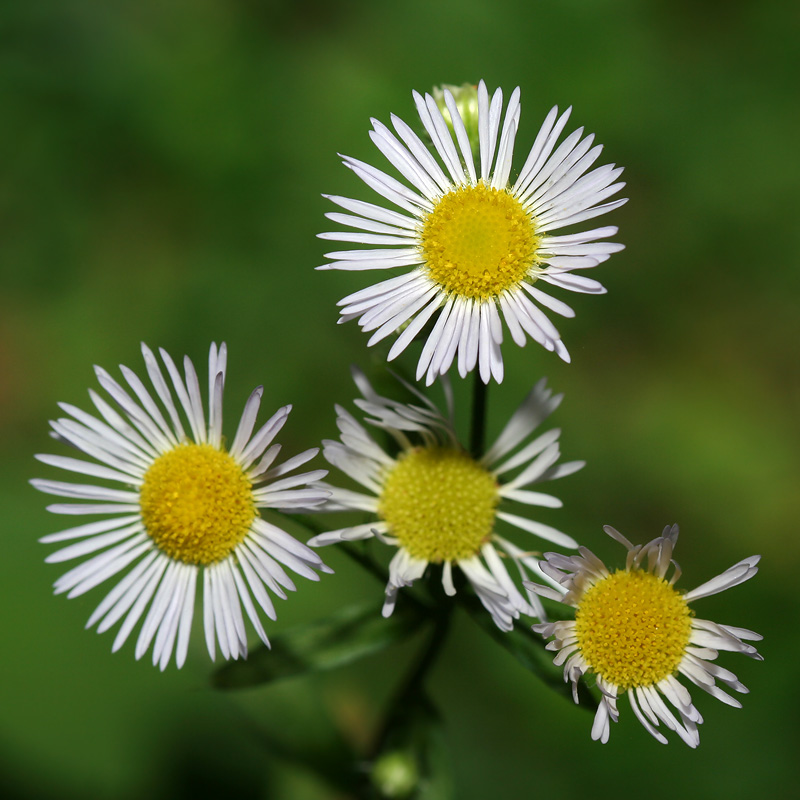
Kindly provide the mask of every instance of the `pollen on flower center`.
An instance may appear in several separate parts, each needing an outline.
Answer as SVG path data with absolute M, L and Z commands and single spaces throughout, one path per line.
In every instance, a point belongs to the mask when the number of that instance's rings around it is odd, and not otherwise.
M 506 289 L 517 285 L 528 276 L 535 279 L 539 241 L 533 221 L 520 202 L 506 191 L 479 185 L 460 187 L 444 195 L 425 219 L 421 236 L 421 248 L 429 276 L 447 291 L 465 297 L 480 299 L 495 297 Z
M 409 451 L 400 458 L 387 477 L 379 501 L 379 514 L 388 524 L 391 533 L 412 556 L 435 563 L 473 557 L 492 533 L 495 509 L 499 500 L 496 479 L 463 451 L 439 447 L 423 447 Z
M 191 564 L 210 564 L 224 558 L 244 539 L 257 512 L 253 499 L 251 482 L 234 459 L 227 453 L 207 444 L 183 444 L 159 456 L 146 472 L 140 492 L 141 515 L 148 533 L 162 551 L 172 558 Z
M 575 631 L 581 654 L 593 671 L 622 690 L 653 685 L 675 672 L 683 657 L 691 635 L 691 611 L 682 596 L 666 581 L 648 572 L 640 570 L 628 571 L 620 570 L 590 587 L 582 598 L 576 612 Z

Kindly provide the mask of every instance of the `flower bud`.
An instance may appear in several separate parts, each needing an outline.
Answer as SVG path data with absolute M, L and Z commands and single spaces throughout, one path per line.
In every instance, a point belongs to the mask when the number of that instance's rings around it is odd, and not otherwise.
M 465 82 L 460 86 L 445 84 L 433 88 L 432 94 L 451 132 L 454 136 L 454 130 L 450 112 L 445 102 L 444 90 L 448 90 L 452 95 L 459 113 L 463 121 L 474 157 L 477 157 L 479 151 L 478 100 L 477 86 Z
M 378 758 L 372 767 L 371 780 L 381 797 L 401 800 L 410 797 L 418 787 L 419 775 L 417 764 L 413 756 L 408 751 L 399 750 L 386 753 Z

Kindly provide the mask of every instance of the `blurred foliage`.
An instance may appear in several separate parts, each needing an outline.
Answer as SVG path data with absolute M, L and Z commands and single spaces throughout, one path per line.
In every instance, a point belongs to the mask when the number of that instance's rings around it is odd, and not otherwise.
M 283 444 L 293 453 L 335 433 L 332 402 L 350 403 L 354 392 L 346 366 L 355 361 L 374 374 L 382 362 L 353 323 L 336 328 L 335 300 L 363 285 L 363 276 L 311 271 L 323 261 L 324 191 L 370 198 L 335 156 L 340 152 L 383 165 L 367 136 L 369 117 L 414 119 L 411 90 L 485 78 L 490 87 L 523 88 L 518 159 L 550 105 L 574 105 L 573 123 L 597 132 L 606 160 L 625 165 L 630 203 L 613 216 L 627 249 L 597 271 L 610 294 L 575 299 L 577 317 L 560 325 L 574 362 L 566 366 L 535 346 L 506 348 L 506 382 L 489 395 L 490 435 L 542 373 L 567 397 L 556 415 L 566 459 L 585 458 L 589 466 L 556 487 L 565 509 L 542 511 L 542 521 L 563 528 L 612 561 L 617 555 L 600 532 L 604 522 L 643 542 L 677 520 L 683 587 L 698 584 L 751 552 L 764 553 L 762 574 L 746 586 L 701 602 L 700 613 L 765 633 L 763 666 L 721 658 L 754 690 L 737 712 L 705 696 L 697 700 L 705 719 L 698 752 L 652 742 L 625 705 L 607 747 L 589 741 L 589 717 L 555 694 L 460 617 L 428 688 L 443 720 L 459 799 L 516 797 L 520 789 L 567 799 L 608 794 L 748 798 L 798 783 L 797 683 L 791 680 L 800 652 L 789 621 L 797 616 L 799 434 L 798 251 L 800 16 L 783 0 L 757 2 L 456 0 L 371 3 L 361 0 L 140 0 L 5 0 L 0 6 L 0 226 L 0 420 L 4 449 L 0 477 L 6 550 L 0 562 L 5 646 L 0 687 L 0 792 L 4 797 L 171 798 L 226 795 L 310 799 L 333 797 L 317 778 L 252 735 L 251 725 L 267 723 L 270 743 L 286 737 L 313 744 L 327 715 L 361 753 L 409 655 L 402 642 L 343 670 L 231 695 L 207 690 L 213 668 L 196 636 L 184 671 L 160 674 L 126 648 L 112 657 L 110 638 L 81 630 L 103 590 L 69 602 L 49 594 L 56 572 L 35 540 L 57 526 L 26 481 L 39 472 L 31 454 L 52 449 L 45 428 L 58 400 L 84 404 L 94 364 L 140 366 L 139 340 L 203 360 L 210 340 L 227 340 L 230 353 L 228 408 L 237 414 L 252 387 L 264 382 L 266 407 L 294 403 Z M 383 588 L 334 551 L 325 554 L 338 575 L 304 587 L 279 608 L 270 636 L 354 603 L 378 602 Z
M 424 621 L 424 617 L 412 604 L 406 604 L 386 621 L 381 614 L 381 604 L 370 603 L 341 609 L 334 615 L 285 632 L 271 641 L 269 648 L 262 645 L 249 654 L 247 659 L 227 663 L 214 674 L 213 685 L 219 689 L 234 689 L 249 688 L 291 677 L 343 667 L 359 659 L 375 653 L 414 634 Z

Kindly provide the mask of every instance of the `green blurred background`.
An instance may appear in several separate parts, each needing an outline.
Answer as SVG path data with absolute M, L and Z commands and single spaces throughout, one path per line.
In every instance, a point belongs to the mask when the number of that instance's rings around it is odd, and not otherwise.
M 764 663 L 721 657 L 753 689 L 738 712 L 704 695 L 696 699 L 705 718 L 699 751 L 652 741 L 626 706 L 606 747 L 589 741 L 590 716 L 548 691 L 464 617 L 429 681 L 443 715 L 459 798 L 634 796 L 662 798 L 785 796 L 798 781 L 798 466 L 798 244 L 798 10 L 788 2 L 448 0 L 444 2 L 193 0 L 115 2 L 5 0 L 0 6 L 0 227 L 0 423 L 4 455 L 0 467 L 4 554 L 0 562 L 3 643 L 0 688 L 0 790 L 5 797 L 108 798 L 228 796 L 312 799 L 334 797 L 308 773 L 263 746 L 252 724 L 297 741 L 322 736 L 319 709 L 327 709 L 355 743 L 366 741 L 413 648 L 405 645 L 346 670 L 242 693 L 218 694 L 207 688 L 212 668 L 196 635 L 186 668 L 159 673 L 129 645 L 112 656 L 112 636 L 82 630 L 103 589 L 69 602 L 51 595 L 51 583 L 64 569 L 46 564 L 37 538 L 60 527 L 27 479 L 49 473 L 31 454 L 53 449 L 45 425 L 61 400 L 86 406 L 93 365 L 141 367 L 140 340 L 204 362 L 210 340 L 229 342 L 229 424 L 254 384 L 266 383 L 266 410 L 295 403 L 283 442 L 291 453 L 335 434 L 332 404 L 352 399 L 348 365 L 380 366 L 354 323 L 336 328 L 335 300 L 366 282 L 363 275 L 312 272 L 327 248 L 314 235 L 325 228 L 323 191 L 372 199 L 337 159 L 337 151 L 383 164 L 367 135 L 370 116 L 415 118 L 410 90 L 483 78 L 492 87 L 523 88 L 519 159 L 551 104 L 575 105 L 571 124 L 588 126 L 606 146 L 603 159 L 625 165 L 630 203 L 612 216 L 627 250 L 596 271 L 609 295 L 568 297 L 578 316 L 559 325 L 574 362 L 566 366 L 536 346 L 505 348 L 507 381 L 489 397 L 495 427 L 542 373 L 567 398 L 556 415 L 566 458 L 586 458 L 588 467 L 556 487 L 566 506 L 540 515 L 613 560 L 621 553 L 600 531 L 604 522 L 643 542 L 676 520 L 683 527 L 678 556 L 689 589 L 753 552 L 765 555 L 760 576 L 745 586 L 698 604 L 699 614 L 764 632 Z M 325 555 L 338 572 L 281 603 L 273 633 L 353 601 L 379 597 L 379 585 L 330 549 Z

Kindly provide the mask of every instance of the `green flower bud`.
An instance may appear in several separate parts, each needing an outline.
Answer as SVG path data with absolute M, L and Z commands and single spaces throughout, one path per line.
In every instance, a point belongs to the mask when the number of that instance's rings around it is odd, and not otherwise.
M 478 105 L 478 97 L 477 86 L 465 82 L 460 86 L 445 84 L 433 88 L 432 94 L 447 124 L 451 134 L 454 134 L 452 119 L 444 97 L 444 89 L 448 90 L 453 96 L 459 113 L 464 123 L 474 158 L 478 157 L 479 150 Z
M 380 756 L 373 766 L 371 776 L 372 783 L 379 792 L 381 797 L 400 800 L 411 797 L 418 787 L 419 775 L 417 764 L 413 756 L 408 751 L 393 751 Z

